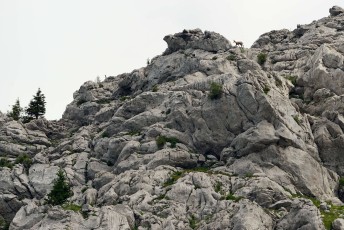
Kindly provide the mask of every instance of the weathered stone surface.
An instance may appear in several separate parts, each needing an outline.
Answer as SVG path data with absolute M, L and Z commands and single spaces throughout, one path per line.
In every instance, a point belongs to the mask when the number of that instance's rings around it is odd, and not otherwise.
M 147 67 L 100 81 L 84 83 L 74 94 L 74 100 L 67 107 L 61 121 L 34 120 L 27 124 L 15 121 L 0 113 L 0 185 L 0 220 L 11 221 L 11 229 L 211 229 L 324 229 L 319 210 L 333 212 L 326 202 L 339 206 L 344 198 L 343 186 L 338 184 L 339 178 L 344 175 L 343 139 L 344 121 L 344 80 L 343 9 L 335 7 L 330 10 L 331 15 L 306 25 L 298 25 L 294 31 L 280 30 L 264 33 L 249 50 L 232 47 L 229 41 L 217 33 L 188 30 L 164 37 L 168 47 L 164 54 L 153 58 Z M 66 207 L 44 205 L 44 197 L 50 190 L 58 168 L 64 168 L 74 194 L 67 200 L 79 211 L 70 210 Z M 259 53 L 265 53 L 267 57 L 265 64 L 256 62 Z M 20 162 L 19 155 L 27 154 L 32 162 Z M 333 228 L 341 229 L 341 218 L 333 222 Z M 319 209 L 306 196 L 319 201 Z
M 307 230 L 308 229 L 321 229 L 321 230 L 325 229 L 322 222 L 319 211 L 313 204 L 310 200 L 306 200 L 300 199 L 299 200 L 295 200 L 292 205 L 289 213 L 282 218 L 277 224 L 276 229 L 303 229 Z
M 337 6 L 332 6 L 334 7 L 330 8 L 329 13 L 330 11 L 331 16 L 336 16 L 340 14 L 344 13 L 344 11 L 341 7 Z
M 343 230 L 344 228 L 344 219 L 340 218 L 336 219 L 335 219 L 332 224 L 332 229 L 335 230 Z
M 30 184 L 34 189 L 37 194 L 42 197 L 46 195 L 51 189 L 53 185 L 53 181 L 56 177 L 57 172 L 60 168 L 56 166 L 51 166 L 47 164 L 35 164 L 30 168 L 29 173 L 29 182 Z
M 206 31 L 203 33 L 200 29 L 193 30 L 184 30 L 183 32 L 172 35 L 168 35 L 163 38 L 168 43 L 168 49 L 164 52 L 167 54 L 182 49 L 182 50 L 190 48 L 195 49 L 201 49 L 207 51 L 215 52 L 220 50 L 224 51 L 230 48 L 231 46 L 230 42 L 220 34 L 213 32 Z
M 80 229 L 84 230 L 89 229 L 119 229 L 128 230 L 134 228 L 134 215 L 130 208 L 124 205 L 108 206 L 104 206 L 100 209 L 97 208 L 94 215 L 85 220 L 81 215 L 73 211 L 64 210 L 58 207 L 48 208 L 47 206 L 39 207 L 33 202 L 30 202 L 29 204 L 21 208 L 11 223 L 10 229 L 64 229 L 68 228 L 75 229 Z

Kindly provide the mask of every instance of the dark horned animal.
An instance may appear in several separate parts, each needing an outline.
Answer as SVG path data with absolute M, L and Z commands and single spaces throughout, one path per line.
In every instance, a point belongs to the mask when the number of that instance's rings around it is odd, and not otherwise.
M 233 40 L 233 43 L 234 41 L 236 48 L 238 46 L 243 47 L 243 42 L 241 41 L 237 41 Z

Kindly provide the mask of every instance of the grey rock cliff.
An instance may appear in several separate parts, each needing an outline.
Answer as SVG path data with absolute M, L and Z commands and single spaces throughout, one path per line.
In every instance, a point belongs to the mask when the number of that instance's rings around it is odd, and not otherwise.
M 199 29 L 187 30 L 165 37 L 168 47 L 164 54 L 153 58 L 149 66 L 99 82 L 86 82 L 73 94 L 74 100 L 68 105 L 61 121 L 36 120 L 26 124 L 12 120 L 0 113 L 0 155 L 7 164 L 0 165 L 0 226 L 10 222 L 10 229 L 227 229 L 330 229 L 342 229 L 344 187 L 340 178 L 344 176 L 343 158 L 344 122 L 343 87 L 344 83 L 343 8 L 332 7 L 329 16 L 307 25 L 300 25 L 294 30 L 271 31 L 260 36 L 250 49 L 233 47 L 227 39 L 214 32 L 203 32 Z M 58 168 L 64 168 L 74 194 L 67 202 L 79 208 L 73 210 L 68 206 L 50 206 L 43 201 L 51 189 Z M 15 160 L 22 154 L 27 154 L 33 162 L 29 166 Z M 266 62 L 259 62 L 256 56 L 261 53 L 266 53 Z M 214 85 L 222 89 L 216 96 Z

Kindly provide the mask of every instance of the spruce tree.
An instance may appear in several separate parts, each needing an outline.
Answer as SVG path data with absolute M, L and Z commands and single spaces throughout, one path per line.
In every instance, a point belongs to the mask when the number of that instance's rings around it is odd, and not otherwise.
M 46 111 L 45 106 L 46 102 L 45 101 L 45 97 L 44 95 L 39 88 L 36 94 L 36 95 L 32 96 L 34 97 L 30 102 L 27 109 L 26 108 L 26 112 L 28 116 L 29 117 L 37 119 L 45 114 Z
M 20 103 L 19 99 L 17 99 L 15 104 L 13 106 L 12 104 L 12 109 L 9 113 L 8 111 L 8 116 L 13 118 L 15 120 L 19 120 L 21 118 L 21 114 L 23 110 L 20 105 Z
M 54 181 L 53 187 L 48 196 L 47 200 L 46 200 L 48 204 L 57 205 L 61 205 L 66 202 L 68 198 L 72 195 L 71 187 L 67 180 L 67 179 L 63 170 L 60 168 L 57 174 L 57 178 Z

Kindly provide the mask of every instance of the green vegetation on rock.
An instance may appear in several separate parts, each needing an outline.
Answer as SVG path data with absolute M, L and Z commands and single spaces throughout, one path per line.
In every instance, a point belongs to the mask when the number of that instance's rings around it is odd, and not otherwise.
M 212 100 L 221 98 L 221 97 L 223 93 L 223 87 L 222 85 L 215 82 L 212 82 L 210 86 L 210 91 L 209 98 L 212 99 Z
M 60 168 L 57 174 L 57 177 L 54 181 L 53 187 L 49 194 L 48 193 L 48 197 L 46 201 L 48 204 L 55 205 L 61 205 L 66 202 L 68 198 L 72 195 L 71 187 L 65 175 L 65 172 Z
M 0 158 L 0 167 L 6 167 L 11 169 L 13 168 L 13 164 L 9 161 L 7 157 L 2 157 L 4 158 Z
M 46 104 L 45 99 L 45 95 L 41 93 L 40 87 L 34 96 L 32 100 L 30 102 L 27 109 L 25 111 L 28 117 L 32 119 L 37 119 L 45 114 L 46 110 L 45 105 Z
M 20 106 L 20 102 L 18 98 L 13 106 L 12 104 L 12 109 L 7 115 L 15 120 L 19 120 L 21 117 L 21 113 L 23 112 L 23 108 Z
M 181 142 L 176 138 L 174 137 L 168 137 L 161 135 L 159 135 L 156 140 L 156 143 L 159 149 L 163 148 L 164 145 L 168 142 L 170 143 L 170 147 L 173 148 L 175 148 L 177 143 Z
M 267 59 L 267 54 L 265 53 L 259 53 L 257 56 L 257 60 L 258 64 L 260 64 L 262 67 L 264 65 Z
M 23 164 L 24 168 L 29 169 L 32 164 L 32 160 L 30 156 L 29 155 L 24 153 L 24 154 L 19 155 L 16 159 L 15 162 L 15 164 Z

